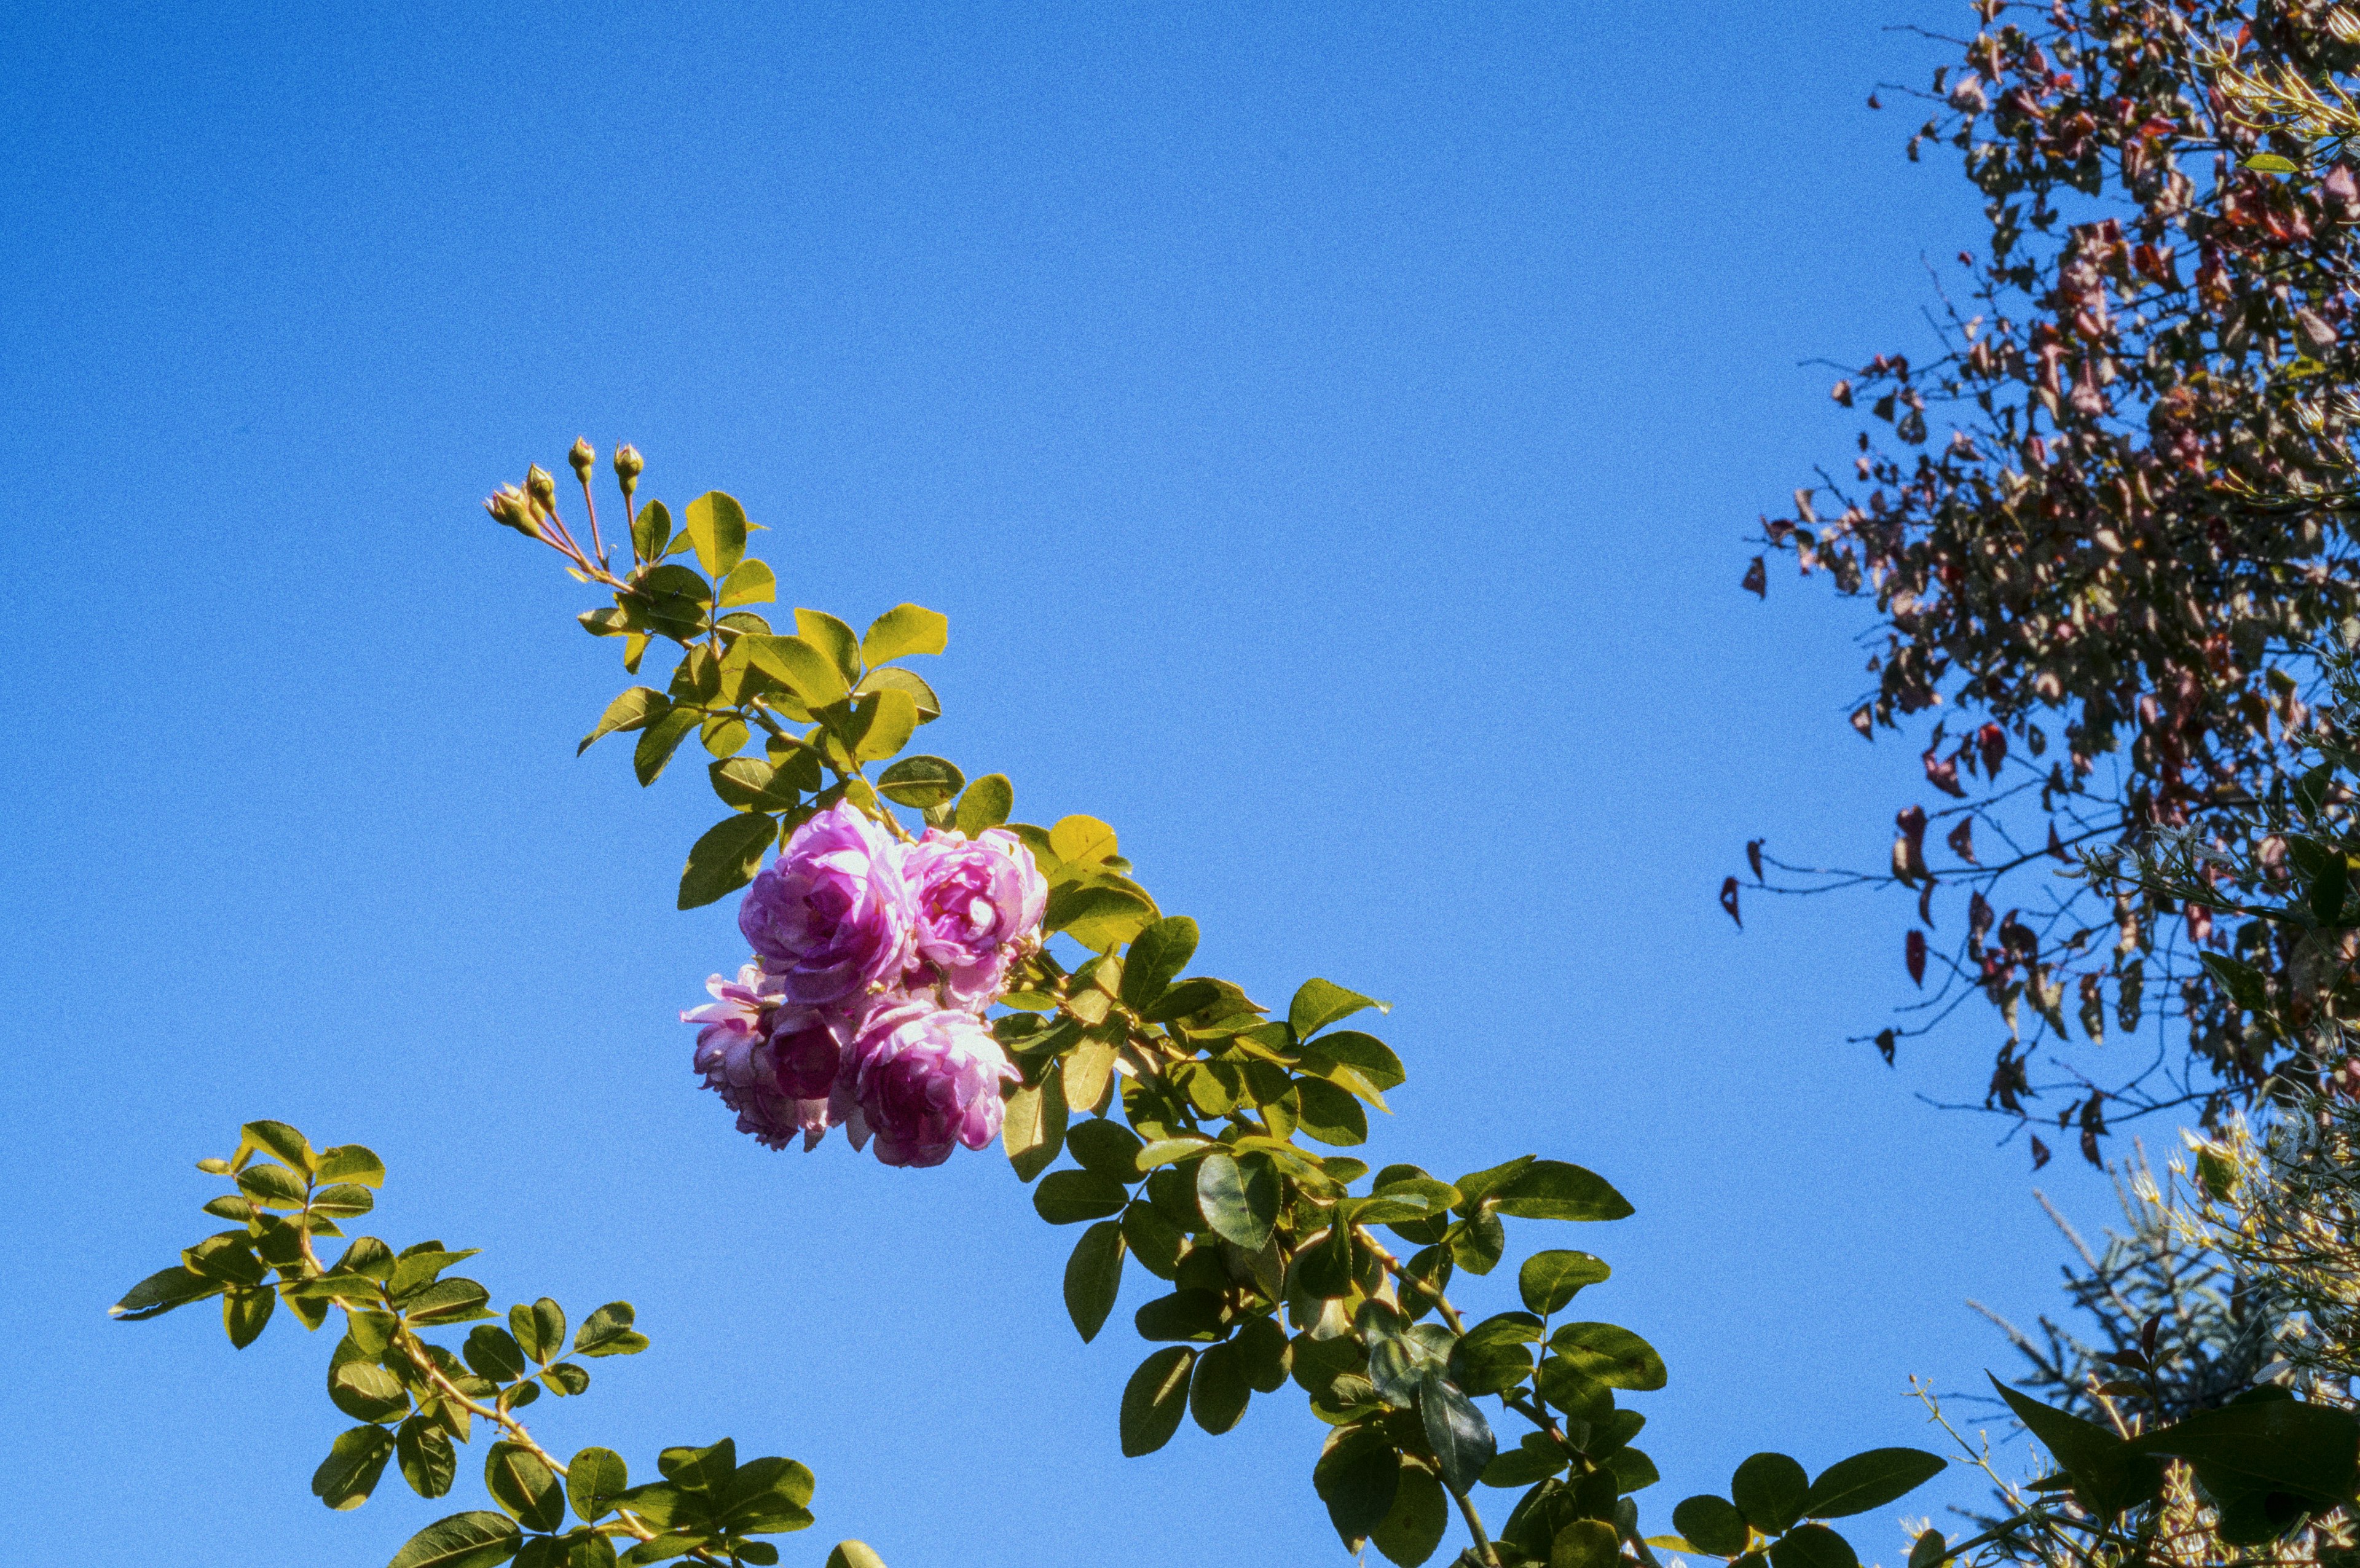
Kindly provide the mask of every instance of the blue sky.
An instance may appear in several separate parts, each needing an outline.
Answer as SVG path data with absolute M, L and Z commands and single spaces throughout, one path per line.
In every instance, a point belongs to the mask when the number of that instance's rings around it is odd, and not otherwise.
M 1886 1071 L 1854 1034 L 1902 996 L 1898 903 L 1754 904 L 1741 936 L 1711 898 L 1753 834 L 1800 857 L 1879 858 L 1915 757 L 1851 735 L 1860 615 L 1779 576 L 1765 605 L 1737 592 L 1750 521 L 1850 443 L 1813 359 L 1919 345 L 1926 269 L 1978 234 L 1954 169 L 1903 160 L 1909 119 L 1863 100 L 1940 57 L 1893 24 L 1965 25 L 1963 6 L 1829 3 L 1778 6 L 1225 6 L 18 7 L 4 101 L 14 211 L 0 237 L 0 373 L 16 550 L 0 1017 L 23 1197 L 0 1221 L 16 1268 L 0 1306 L 0 1469 L 48 1474 L 61 1433 L 108 1467 L 95 1522 L 181 1560 L 379 1561 L 441 1510 L 390 1481 L 359 1514 L 330 1515 L 306 1484 L 343 1419 L 320 1394 L 328 1345 L 284 1326 L 235 1356 L 205 1312 L 115 1326 L 104 1306 L 208 1227 L 191 1161 L 260 1115 L 378 1149 L 393 1170 L 377 1232 L 475 1246 L 496 1298 L 632 1299 L 656 1346 L 541 1422 L 552 1447 L 737 1441 L 814 1465 L 820 1522 L 786 1561 L 859 1535 L 893 1563 L 1174 1564 L 1232 1561 L 1342 1561 L 1307 1481 L 1320 1431 L 1292 1393 L 1142 1461 L 1117 1455 L 1115 1401 L 1142 1349 L 1122 1326 L 1080 1345 L 1057 1296 L 1065 1248 L 996 1155 L 896 1173 L 835 1145 L 807 1159 L 759 1150 L 694 1086 L 676 1012 L 742 954 L 727 909 L 672 910 L 679 859 L 716 811 L 693 772 L 639 791 L 617 746 L 572 753 L 622 673 L 568 618 L 590 601 L 476 502 L 582 433 L 641 447 L 653 495 L 730 489 L 760 523 L 784 601 L 865 620 L 904 599 L 951 616 L 931 750 L 1015 778 L 1020 817 L 1102 816 L 1165 905 L 1204 925 L 1203 964 L 1275 1001 L 1313 973 L 1394 1000 L 1382 1029 L 1412 1071 L 1371 1149 L 1451 1173 L 1532 1151 L 1592 1165 L 1639 1204 L 1635 1219 L 1571 1237 L 1617 1268 L 1584 1305 L 1651 1338 L 1674 1368 L 1641 1443 L 1664 1470 L 1652 1518 L 1763 1446 L 1821 1465 L 1860 1447 L 1927 1441 L 1905 1379 L 1969 1389 L 2009 1355 L 1962 1299 L 2031 1317 L 2063 1257 L 1998 1126 L 1918 1103 L 1972 1086 L 1994 1042 L 1979 1018 Z M 2060 1160 L 2040 1180 L 2077 1216 L 2104 1218 L 2103 1183 Z M 1902 1539 L 1879 1521 L 1855 1535 L 1888 1563 Z

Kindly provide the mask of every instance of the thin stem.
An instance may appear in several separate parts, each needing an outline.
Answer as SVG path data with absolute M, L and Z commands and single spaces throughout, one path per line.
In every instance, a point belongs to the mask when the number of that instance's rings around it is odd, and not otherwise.
M 1474 1541 L 1476 1552 L 1480 1561 L 1493 1568 L 1499 1568 L 1499 1560 L 1480 1514 L 1469 1496 L 1448 1486 L 1446 1481 L 1446 1486 L 1459 1508 Z

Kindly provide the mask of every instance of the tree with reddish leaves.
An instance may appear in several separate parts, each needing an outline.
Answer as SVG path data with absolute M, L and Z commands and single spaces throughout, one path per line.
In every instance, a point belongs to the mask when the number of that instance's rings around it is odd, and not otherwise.
M 1765 593 L 1771 555 L 1876 606 L 1865 690 L 1850 719 L 1863 737 L 1906 732 L 1921 753 L 1928 795 L 1903 807 L 1886 871 L 1825 870 L 1747 847 L 1761 888 L 1795 894 L 1863 886 L 1915 894 L 1901 956 L 1912 980 L 1935 982 L 1871 1040 L 1888 1060 L 1967 1007 L 1994 1009 L 2005 1034 L 1975 1105 L 2027 1123 L 2046 1115 L 2096 1163 L 2109 1124 L 2169 1110 L 2210 1120 L 2316 1072 L 2298 1048 L 2271 1037 L 2200 962 L 2205 953 L 2242 960 L 2277 991 L 2288 984 L 2285 944 L 2260 923 L 2215 918 L 2205 904 L 2149 895 L 2106 897 L 2054 872 L 2089 850 L 2187 829 L 2231 856 L 2268 858 L 2253 803 L 2282 796 L 2300 767 L 2289 734 L 2303 726 L 2318 677 L 2311 648 L 2360 622 L 2360 555 L 2348 509 L 2309 502 L 2348 483 L 2347 435 L 2360 407 L 2325 389 L 2352 381 L 2360 184 L 2348 156 L 2241 109 L 2244 72 L 2280 71 L 2323 80 L 2360 66 L 2360 24 L 2327 5 L 2180 0 L 2060 0 L 2045 10 L 1978 0 L 1979 28 L 1918 97 L 1930 107 L 1907 152 L 1947 144 L 1984 197 L 1989 233 L 1940 301 L 1933 354 L 1881 354 L 1834 384 L 1834 400 L 1869 417 L 1847 465 L 1795 492 L 1791 516 L 1766 520 L 1742 587 Z

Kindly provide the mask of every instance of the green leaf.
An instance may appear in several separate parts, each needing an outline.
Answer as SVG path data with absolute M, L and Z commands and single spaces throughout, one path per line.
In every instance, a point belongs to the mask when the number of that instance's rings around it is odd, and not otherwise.
M 1508 1216 L 1577 1221 L 1609 1221 L 1625 1217 L 1633 1212 L 1631 1204 L 1607 1181 L 1584 1168 L 1559 1161 L 1535 1160 L 1500 1187 L 1497 1212 Z
M 493 1444 L 486 1456 L 484 1482 L 497 1505 L 529 1529 L 552 1532 L 563 1525 L 565 1504 L 558 1477 L 538 1455 L 518 1443 L 503 1441 Z
M 414 1535 L 388 1563 L 388 1568 L 494 1568 L 515 1555 L 522 1541 L 516 1523 L 505 1515 L 484 1510 L 475 1510 L 445 1518 Z
M 1367 1141 L 1368 1119 L 1360 1101 L 1345 1090 L 1323 1080 L 1298 1077 L 1295 1082 L 1295 1094 L 1300 1098 L 1297 1118 L 1300 1130 L 1309 1137 L 1330 1146 L 1351 1147 Z
M 865 1543 L 855 1540 L 840 1541 L 831 1552 L 824 1568 L 887 1568 L 881 1557 Z
M 1120 999 L 1134 1009 L 1145 1009 L 1159 998 L 1186 965 L 1198 945 L 1199 934 L 1196 921 L 1183 915 L 1163 918 L 1145 927 L 1133 940 L 1125 957 L 1120 989 Z
M 1540 1339 L 1541 1324 L 1537 1319 L 1518 1312 L 1490 1317 L 1460 1337 L 1450 1352 L 1448 1368 L 1453 1381 L 1469 1393 L 1477 1395 L 1503 1393 L 1519 1387 L 1534 1369 L 1534 1354 L 1527 1346 Z
M 580 1394 L 586 1391 L 590 1379 L 587 1370 L 569 1361 L 553 1364 L 539 1375 L 541 1382 L 554 1393 L 562 1397 Z
M 1615 1477 L 1618 1494 L 1634 1492 L 1656 1484 L 1662 1477 L 1649 1456 L 1635 1448 L 1622 1447 L 1605 1455 L 1605 1465 Z M 1636 1412 L 1617 1412 L 1630 1415 Z
M 395 1439 L 400 1470 L 406 1481 L 420 1497 L 431 1498 L 446 1495 L 455 1479 L 456 1455 L 449 1434 L 439 1422 L 415 1414 L 402 1421 Z
M 719 581 L 717 604 L 720 608 L 731 608 L 751 604 L 774 602 L 776 595 L 776 582 L 771 569 L 759 559 L 742 561 Z
M 370 1212 L 374 1206 L 374 1198 L 368 1189 L 357 1183 L 339 1182 L 316 1189 L 312 1196 L 309 1211 L 314 1215 L 333 1220 L 356 1217 Z
M 1566 1471 L 1568 1458 L 1561 1447 L 1544 1432 L 1525 1433 L 1517 1448 L 1501 1452 L 1485 1469 L 1480 1480 L 1484 1486 L 1503 1489 L 1524 1488 Z
M 660 500 L 651 499 L 641 507 L 630 528 L 636 559 L 644 561 L 654 561 L 662 559 L 672 536 L 672 523 L 668 509 Z
M 110 1317 L 126 1322 L 145 1321 L 223 1291 L 224 1281 L 198 1273 L 181 1265 L 154 1273 L 136 1284 L 109 1312 Z
M 1185 1288 L 1144 1302 L 1134 1315 L 1134 1327 L 1142 1338 L 1150 1341 L 1211 1341 L 1218 1336 L 1221 1322 L 1221 1300 L 1214 1290 Z
M 1443 1478 L 1454 1492 L 1463 1495 L 1471 1491 L 1497 1453 L 1495 1437 L 1485 1418 L 1462 1391 L 1444 1378 L 1430 1372 L 1418 1383 L 1416 1400 L 1422 1423 Z
M 410 1323 L 418 1326 L 456 1323 L 491 1315 L 486 1305 L 489 1295 L 483 1286 L 473 1280 L 456 1277 L 437 1281 L 401 1301 L 404 1312 Z
M 1063 861 L 1085 865 L 1100 864 L 1119 855 L 1119 841 L 1114 830 L 1104 822 L 1085 814 L 1073 814 L 1062 819 L 1048 831 L 1052 851 Z
M 1671 1517 L 1676 1530 L 1700 1552 L 1724 1557 L 1735 1557 L 1746 1550 L 1749 1539 L 1745 1516 L 1730 1502 L 1714 1495 L 1701 1495 L 1688 1497 L 1674 1508 Z
M 705 832 L 692 847 L 680 882 L 677 907 L 683 910 L 707 905 L 750 883 L 759 869 L 762 856 L 778 833 L 778 820 L 761 812 L 734 813 Z
M 280 1166 L 255 1164 L 239 1172 L 235 1179 L 240 1190 L 257 1203 L 268 1209 L 291 1211 L 302 1209 L 306 1197 L 306 1183 L 303 1178 Z
M 1117 1122 L 1102 1118 L 1087 1120 L 1070 1127 L 1065 1144 L 1081 1167 L 1126 1185 L 1138 1181 L 1144 1173 L 1137 1162 L 1143 1146 L 1136 1135 Z
M 1619 1538 L 1613 1526 L 1600 1520 L 1582 1519 L 1569 1522 L 1557 1531 L 1551 1542 L 1547 1568 L 1614 1568 L 1621 1562 Z
M 411 1407 L 399 1380 L 357 1345 L 349 1332 L 333 1354 L 327 1378 L 328 1395 L 338 1409 L 362 1421 L 384 1421 L 406 1415 Z
M 1805 1517 L 1822 1519 L 1847 1517 L 1880 1508 L 1903 1497 L 1945 1468 L 1946 1461 L 1931 1454 L 1907 1447 L 1887 1447 L 1864 1452 L 1832 1465 L 1813 1482 L 1801 1508 Z
M 1460 1177 L 1454 1184 L 1461 1193 L 1461 1202 L 1456 1208 L 1462 1215 L 1471 1215 L 1485 1200 L 1496 1198 L 1507 1185 L 1537 1162 L 1536 1157 L 1527 1155 L 1503 1163 L 1498 1166 Z
M 1550 1349 L 1568 1359 L 1586 1376 L 1608 1387 L 1640 1391 L 1660 1389 L 1666 1386 L 1667 1374 L 1660 1356 L 1646 1342 L 1626 1329 L 1601 1323 L 1575 1323 L 1558 1329 L 1551 1337 Z
M 382 1161 L 373 1151 L 362 1145 L 349 1144 L 331 1148 L 319 1154 L 316 1176 L 322 1182 L 352 1182 L 374 1189 L 382 1187 L 386 1174 Z
M 848 693 L 842 671 L 825 652 L 801 637 L 749 636 L 743 640 L 750 647 L 749 658 L 755 668 L 784 686 L 804 708 L 815 710 L 844 700 Z
M 857 699 L 854 707 L 855 757 L 863 761 L 880 761 L 893 757 L 908 744 L 919 721 L 916 704 L 907 692 L 888 688 Z
M 1766 1535 L 1781 1535 L 1803 1517 L 1803 1506 L 1809 1490 L 1809 1477 L 1799 1463 L 1781 1453 L 1757 1453 L 1740 1464 L 1733 1474 L 1730 1496 L 1749 1522 Z
M 576 1354 L 592 1358 L 637 1353 L 647 1348 L 650 1342 L 644 1335 L 633 1331 L 636 1312 L 628 1301 L 613 1301 L 595 1309 L 574 1335 L 574 1347 Z
M 903 603 L 878 617 L 860 640 L 860 654 L 872 665 L 912 654 L 941 655 L 947 647 L 947 617 L 913 604 Z
M 634 751 L 634 774 L 642 786 L 651 785 L 687 736 L 697 730 L 705 716 L 694 708 L 672 707 L 650 722 L 642 731 Z
M 1200 1428 L 1217 1436 L 1235 1428 L 1247 1410 L 1251 1395 L 1242 1352 L 1234 1341 L 1210 1345 L 1197 1357 L 1189 1390 L 1189 1410 Z
M 1121 1399 L 1120 1416 L 1120 1450 L 1126 1457 L 1140 1457 L 1162 1448 L 1176 1430 L 1186 1407 L 1186 1393 L 1196 1352 L 1185 1345 L 1174 1345 L 1151 1353 L 1130 1377 Z
M 2295 1494 L 2318 1506 L 2348 1499 L 2360 1475 L 2360 1422 L 2347 1410 L 2287 1399 L 2265 1399 L 2198 1412 L 2172 1425 L 2145 1433 L 2125 1445 L 2136 1454 L 2169 1455 L 2191 1461 L 2209 1490 L 2218 1491 L 2232 1479 L 2256 1488 Z
M 594 728 L 577 746 L 577 757 L 607 734 L 641 729 L 668 712 L 671 706 L 671 699 L 650 687 L 635 686 L 625 691 L 611 702 Z
M 2132 1449 L 2125 1440 L 2103 1427 L 2028 1399 L 1994 1379 L 1990 1379 L 2005 1402 L 2071 1478 L 2076 1497 L 2088 1511 L 2104 1520 L 2158 1497 L 2165 1480 L 2162 1462 L 2149 1454 Z
M 1012 787 L 1006 776 L 993 773 L 971 781 L 959 799 L 955 818 L 956 829 L 973 840 L 985 831 L 1006 823 L 1012 811 Z
M 1308 1038 L 1319 1029 L 1354 1013 L 1369 1007 L 1389 1013 L 1391 1005 L 1340 987 L 1322 978 L 1313 978 L 1303 984 L 1290 1003 L 1287 1021 L 1299 1040 Z
M 525 1355 L 519 1344 L 509 1332 L 493 1325 L 486 1324 L 472 1329 L 462 1351 L 467 1365 L 480 1376 L 497 1383 L 514 1381 L 523 1375 L 526 1364 Z
M 1856 1553 L 1845 1538 L 1822 1524 L 1805 1524 L 1790 1530 L 1769 1547 L 1771 1568 L 1860 1568 Z
M 1044 1177 L 1034 1190 L 1034 1206 L 1043 1218 L 1052 1225 L 1063 1225 L 1103 1218 L 1120 1212 L 1128 1199 L 1123 1185 L 1103 1175 L 1085 1171 L 1061 1170 Z
M 858 640 L 851 627 L 836 616 L 819 611 L 798 607 L 795 613 L 796 635 L 828 656 L 848 686 L 859 679 L 863 670 Z
M 956 799 L 965 785 L 964 776 L 955 765 L 943 758 L 918 754 L 897 760 L 880 773 L 877 784 L 880 793 L 897 803 L 923 811 Z
M 342 1511 L 358 1508 L 368 1499 L 395 1448 L 395 1436 L 380 1425 L 366 1424 L 350 1429 L 334 1439 L 328 1455 L 316 1469 L 311 1481 L 311 1492 L 332 1509 Z
M 1534 1255 L 1525 1260 L 1519 1272 L 1519 1290 L 1525 1305 L 1531 1312 L 1546 1316 L 1562 1310 L 1584 1286 L 1606 1280 L 1612 1273 L 1609 1265 L 1587 1252 L 1568 1250 L 1546 1250 Z
M 1050 931 L 1065 931 L 1084 946 L 1097 952 L 1109 953 L 1134 939 L 1158 915 L 1153 902 L 1125 888 L 1101 886 L 1067 888 L 1052 895 L 1045 924 Z
M 260 1335 L 274 1312 L 278 1300 L 276 1291 L 267 1287 L 248 1287 L 232 1286 L 224 1296 L 224 1316 L 225 1331 L 235 1348 L 244 1349 Z
M 1119 1295 L 1126 1248 L 1120 1225 L 1113 1220 L 1103 1220 L 1090 1225 L 1078 1241 L 1069 1259 L 1064 1277 L 1064 1299 L 1070 1316 L 1085 1343 L 1095 1339 Z
M 316 1159 L 307 1140 L 300 1131 L 281 1121 L 262 1120 L 245 1124 L 241 1128 L 241 1149 L 251 1148 L 264 1152 L 296 1172 L 310 1174 L 316 1169 Z
M 790 1458 L 766 1455 L 739 1465 L 720 1490 L 715 1522 L 720 1530 L 738 1536 L 790 1532 L 807 1528 L 814 1520 L 807 1508 L 814 1490 L 814 1478 L 809 1469 Z
M 1196 1170 L 1196 1189 L 1199 1211 L 1218 1236 L 1250 1252 L 1259 1251 L 1268 1241 L 1278 1214 L 1283 1183 L 1268 1160 L 1250 1155 L 1241 1160 L 1226 1153 L 1215 1153 L 1202 1160 Z
M 1380 1431 L 1369 1426 L 1339 1427 L 1330 1433 L 1314 1470 L 1314 1488 L 1328 1508 L 1333 1527 L 1350 1552 L 1389 1517 L 1401 1478 L 1400 1454 Z
M 1289 1344 L 1285 1331 L 1273 1317 L 1255 1317 L 1244 1323 L 1229 1343 L 1238 1348 L 1240 1371 L 1252 1390 L 1262 1393 L 1275 1393 L 1284 1385 L 1290 1371 Z
M 853 696 L 859 697 L 890 691 L 904 693 L 912 700 L 920 725 L 930 723 L 941 716 L 941 702 L 930 685 L 912 671 L 897 665 L 870 670 L 853 690 Z
M 1018 1090 L 1004 1105 L 1003 1146 L 1020 1180 L 1029 1182 L 1054 1160 L 1062 1150 L 1067 1122 L 1063 1073 L 1052 1069 L 1039 1087 Z
M 710 491 L 689 503 L 684 513 L 684 528 L 705 574 L 718 580 L 734 569 L 744 556 L 748 523 L 738 500 L 720 491 Z
M 1305 1054 L 1315 1055 L 1352 1070 L 1376 1092 L 1396 1087 L 1405 1080 L 1405 1072 L 1396 1054 L 1377 1039 L 1360 1031 L 1344 1030 L 1322 1036 Z
M 2289 174 L 2300 172 L 2300 166 L 2290 159 L 2274 153 L 2256 153 L 2245 158 L 2241 164 L 2243 168 L 2255 171 Z
M 613 1509 L 615 1498 L 628 1488 L 628 1468 L 622 1457 L 606 1448 L 592 1446 L 580 1450 L 569 1463 L 565 1485 L 567 1496 L 577 1516 L 586 1523 L 595 1523 Z
M 1393 1504 L 1384 1519 L 1371 1531 L 1369 1540 L 1387 1560 L 1404 1568 L 1416 1568 L 1430 1559 L 1448 1530 L 1448 1505 L 1441 1486 L 1431 1473 L 1420 1466 L 1402 1465 Z

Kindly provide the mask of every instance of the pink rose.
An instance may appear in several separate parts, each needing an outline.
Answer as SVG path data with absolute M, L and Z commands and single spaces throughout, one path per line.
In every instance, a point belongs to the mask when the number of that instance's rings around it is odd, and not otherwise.
M 1036 944 L 1048 891 L 1028 848 L 1013 833 L 992 828 L 972 841 L 961 833 L 931 829 L 907 852 L 906 869 L 914 921 L 913 946 L 918 964 L 931 969 L 945 1003 L 980 1012 L 1002 989 L 1009 966 Z
M 1002 1118 L 1001 1084 L 1020 1078 L 989 1028 L 971 1011 L 936 1008 L 923 1002 L 905 1002 L 880 1007 L 864 1021 L 850 1048 L 854 1093 L 865 1130 L 876 1138 L 878 1159 L 890 1165 L 923 1167 L 941 1163 L 956 1146 L 982 1149 L 1000 1134 Z

